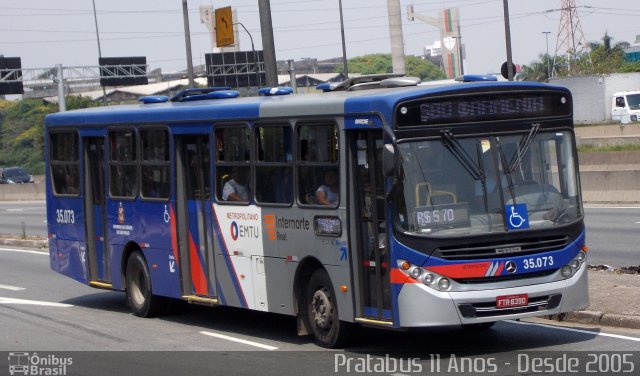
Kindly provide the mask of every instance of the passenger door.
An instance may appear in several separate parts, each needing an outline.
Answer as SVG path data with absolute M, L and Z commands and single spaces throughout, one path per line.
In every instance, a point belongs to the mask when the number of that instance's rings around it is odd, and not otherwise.
M 84 207 L 86 215 L 86 227 L 87 253 L 89 269 L 89 281 L 91 285 L 102 287 L 110 287 L 111 278 L 109 264 L 109 248 L 106 239 L 105 181 L 105 158 L 104 137 L 85 137 L 84 142 L 84 186 L 85 190 Z
M 184 296 L 211 298 L 210 304 L 218 301 L 213 298 L 217 297 L 212 235 L 211 216 L 211 181 L 210 144 L 209 135 L 176 136 L 176 195 L 178 226 L 178 237 L 182 290 Z
M 359 131 L 352 134 L 351 145 L 355 187 L 356 237 L 356 247 L 358 254 L 358 274 L 360 278 L 361 304 L 362 311 L 366 319 L 388 322 L 392 321 L 391 304 L 389 256 L 387 240 L 386 219 L 384 195 L 384 180 L 381 169 L 383 141 L 381 129 L 371 131 Z

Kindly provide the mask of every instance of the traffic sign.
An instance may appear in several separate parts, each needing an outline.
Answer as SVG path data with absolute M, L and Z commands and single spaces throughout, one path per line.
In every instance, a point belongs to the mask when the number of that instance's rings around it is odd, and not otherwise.
M 232 10 L 231 6 L 215 9 L 216 31 L 216 42 L 218 47 L 234 45 L 235 41 L 234 40 L 233 23 Z

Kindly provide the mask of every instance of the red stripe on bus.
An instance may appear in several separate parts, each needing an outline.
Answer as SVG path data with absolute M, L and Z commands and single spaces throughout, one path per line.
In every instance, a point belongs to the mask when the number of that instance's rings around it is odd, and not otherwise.
M 170 212 L 171 232 L 172 248 L 173 254 L 176 264 L 179 264 L 178 249 L 178 245 L 177 230 L 174 209 L 172 203 L 170 206 Z
M 189 241 L 191 268 L 192 280 L 195 290 L 196 294 L 201 295 L 208 295 L 208 291 L 207 282 L 205 275 L 204 270 L 202 265 L 192 236 L 189 233 Z
M 417 281 L 405 274 L 399 269 L 397 268 L 392 268 L 390 274 L 390 279 L 391 283 L 398 284 L 413 283 L 417 283 Z
M 453 278 L 468 278 L 483 277 L 486 275 L 487 269 L 491 266 L 491 262 L 479 262 L 477 263 L 459 264 L 451 265 L 433 266 L 426 268 L 429 270 L 439 274 L 446 277 Z

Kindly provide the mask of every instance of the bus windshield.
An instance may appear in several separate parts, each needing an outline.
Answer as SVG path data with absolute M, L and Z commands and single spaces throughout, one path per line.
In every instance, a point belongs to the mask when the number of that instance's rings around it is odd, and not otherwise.
M 537 132 L 537 127 L 527 134 L 468 137 L 456 137 L 445 131 L 441 138 L 399 143 L 402 167 L 402 178 L 394 191 L 395 223 L 398 230 L 413 235 L 445 237 L 488 233 L 505 232 L 515 227 L 507 225 L 505 214 L 510 205 L 526 204 L 528 223 L 519 229 L 532 229 L 555 226 L 574 221 L 582 216 L 582 211 L 572 146 L 573 141 L 571 132 Z

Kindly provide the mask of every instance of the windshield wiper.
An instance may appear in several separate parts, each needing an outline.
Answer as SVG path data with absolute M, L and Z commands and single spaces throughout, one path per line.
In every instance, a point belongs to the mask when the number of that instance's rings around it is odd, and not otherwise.
M 475 163 L 472 158 L 449 130 L 443 130 L 441 133 L 441 142 L 475 180 L 485 180 L 484 174 L 480 166 Z
M 520 142 L 518 148 L 517 154 L 515 154 L 509 165 L 508 169 L 509 173 L 513 172 L 520 164 L 524 156 L 528 150 L 539 130 L 540 124 L 538 123 L 533 123 L 530 131 Z
M 511 170 L 508 168 L 504 172 L 507 179 L 507 182 L 513 205 L 516 205 L 515 193 L 514 186 L 511 174 Z M 495 137 L 495 142 L 499 154 L 501 159 L 501 163 L 506 169 L 507 165 L 506 156 L 505 156 L 499 137 Z M 502 179 L 500 178 L 499 182 Z

